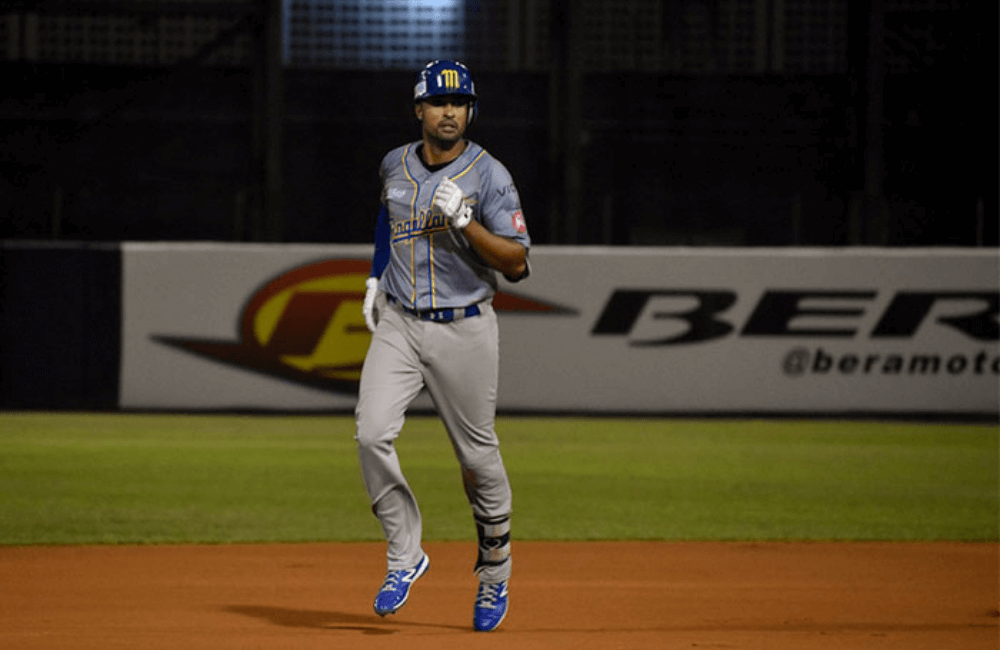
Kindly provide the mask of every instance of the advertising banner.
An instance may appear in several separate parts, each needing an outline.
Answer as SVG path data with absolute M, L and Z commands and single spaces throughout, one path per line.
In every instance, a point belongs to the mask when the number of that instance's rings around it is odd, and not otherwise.
M 536 247 L 531 250 L 532 276 L 517 285 L 503 282 L 494 303 L 499 315 L 501 338 L 500 410 L 548 412 L 701 413 L 996 413 L 1000 407 L 1000 259 L 994 249 L 753 249 Z M 352 408 L 369 337 L 360 309 L 370 265 L 371 246 L 126 243 L 123 248 L 122 409 L 217 409 L 332 410 Z M 431 407 L 426 396 L 415 407 Z

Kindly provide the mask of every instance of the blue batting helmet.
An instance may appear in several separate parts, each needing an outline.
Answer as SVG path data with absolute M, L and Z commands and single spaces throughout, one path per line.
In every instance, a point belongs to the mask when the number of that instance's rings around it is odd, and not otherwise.
M 470 97 L 469 112 L 469 124 L 474 119 L 477 100 L 475 86 L 468 68 L 460 62 L 453 60 L 438 60 L 427 64 L 419 74 L 417 82 L 414 88 L 414 102 L 419 102 L 434 96 L 453 95 Z

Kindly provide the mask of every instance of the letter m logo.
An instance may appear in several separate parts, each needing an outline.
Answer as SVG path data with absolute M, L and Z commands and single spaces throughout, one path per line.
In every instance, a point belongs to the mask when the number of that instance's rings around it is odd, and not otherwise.
M 451 89 L 458 89 L 460 85 L 459 80 L 459 74 L 458 70 L 450 69 L 441 70 L 441 85 L 446 88 Z

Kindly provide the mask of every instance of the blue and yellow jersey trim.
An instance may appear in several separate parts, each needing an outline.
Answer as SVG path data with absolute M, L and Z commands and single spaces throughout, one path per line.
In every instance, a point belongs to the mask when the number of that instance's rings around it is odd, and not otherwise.
M 414 187 L 409 206 L 409 218 L 405 221 L 396 221 L 391 228 L 390 239 L 393 246 L 406 245 L 409 253 L 410 298 L 409 304 L 416 308 L 428 308 L 417 304 L 417 272 L 418 242 L 426 242 L 426 256 L 427 262 L 426 279 L 430 292 L 430 308 L 437 308 L 437 287 L 434 262 L 435 252 L 434 234 L 450 230 L 445 216 L 434 212 L 431 201 L 423 210 L 418 209 L 421 186 L 411 169 L 410 155 L 415 143 L 411 143 L 404 148 L 401 154 L 400 165 L 406 180 Z M 468 173 L 483 157 L 486 153 L 485 149 L 481 149 L 468 164 L 450 178 L 457 181 Z

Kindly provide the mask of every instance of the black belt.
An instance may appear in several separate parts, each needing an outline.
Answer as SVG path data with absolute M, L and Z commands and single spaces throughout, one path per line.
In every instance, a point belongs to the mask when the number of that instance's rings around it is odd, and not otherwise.
M 402 304 L 400 301 L 390 294 L 385 294 L 389 303 L 394 305 L 403 311 L 416 317 L 426 321 L 443 322 L 450 322 L 480 315 L 481 311 L 477 304 L 471 305 L 466 307 L 418 310 L 410 308 Z

